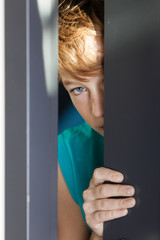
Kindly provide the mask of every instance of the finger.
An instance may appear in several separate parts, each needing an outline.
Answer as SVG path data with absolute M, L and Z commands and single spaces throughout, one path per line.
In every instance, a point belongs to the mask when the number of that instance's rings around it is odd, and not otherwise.
M 125 216 L 128 214 L 128 210 L 126 209 L 121 209 L 119 210 L 103 211 L 99 211 L 92 214 L 88 216 L 90 222 L 90 226 L 96 224 L 103 223 L 103 222 L 111 220 Z
M 124 178 L 123 174 L 117 171 L 102 167 L 101 168 L 97 168 L 94 170 L 92 178 L 90 182 L 90 187 L 98 186 L 99 185 L 105 182 L 106 181 L 114 182 L 119 183 L 117 182 L 122 182 Z
M 134 198 L 127 198 L 123 199 L 104 199 L 96 200 L 89 202 L 84 202 L 83 207 L 83 211 L 84 209 L 85 214 L 90 214 L 94 212 L 105 210 L 116 210 L 120 209 L 131 208 L 135 206 L 136 202 Z
M 83 197 L 85 201 L 91 201 L 105 198 L 114 197 L 121 197 L 121 196 L 125 197 L 133 196 L 135 192 L 135 188 L 134 190 L 133 186 L 126 185 L 114 184 L 102 184 L 94 188 L 89 188 L 83 192 Z

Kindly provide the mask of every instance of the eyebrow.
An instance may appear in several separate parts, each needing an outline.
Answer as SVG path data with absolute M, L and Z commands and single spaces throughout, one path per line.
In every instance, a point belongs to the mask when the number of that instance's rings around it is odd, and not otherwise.
M 63 85 L 67 86 L 75 84 L 73 83 L 75 82 L 66 81 L 62 81 Z
M 97 76 L 97 74 L 94 76 L 84 76 L 82 75 L 79 77 L 76 76 L 75 79 L 74 78 L 72 83 L 72 80 L 69 80 L 65 79 L 67 80 L 62 80 L 63 85 L 67 86 L 75 84 L 79 84 L 78 83 L 80 84 L 84 82 L 89 82 L 90 80 L 90 78 L 95 78 L 93 77 L 97 78 L 96 77 L 104 78 L 104 74 L 100 74 L 100 76 Z M 73 78 L 75 77 L 71 77 Z
M 76 82 L 74 82 L 66 80 L 63 81 L 62 79 L 62 81 L 63 85 L 67 86 L 75 84 L 80 84 L 84 82 L 88 82 L 90 80 L 87 79 L 83 80 L 85 79 L 81 80 L 78 80 L 77 78 Z

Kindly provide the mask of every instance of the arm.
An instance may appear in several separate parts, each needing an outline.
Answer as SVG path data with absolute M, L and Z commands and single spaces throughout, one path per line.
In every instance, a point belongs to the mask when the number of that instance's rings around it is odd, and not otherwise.
M 82 215 L 79 207 L 74 201 L 71 196 L 60 169 L 59 164 L 58 167 L 58 240 L 72 240 L 70 239 L 78 240 L 89 240 L 90 236 L 90 233 L 82 217 Z

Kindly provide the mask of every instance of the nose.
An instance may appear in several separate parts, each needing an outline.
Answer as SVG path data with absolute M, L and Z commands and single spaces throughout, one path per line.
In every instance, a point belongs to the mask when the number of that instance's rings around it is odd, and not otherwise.
M 96 117 L 103 117 L 104 115 L 104 91 L 100 89 L 97 89 L 94 93 L 92 97 L 92 114 Z

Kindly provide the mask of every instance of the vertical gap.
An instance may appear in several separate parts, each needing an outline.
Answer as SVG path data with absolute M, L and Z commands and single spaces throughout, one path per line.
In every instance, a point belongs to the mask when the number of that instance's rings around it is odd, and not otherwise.
M 30 233 L 29 235 L 30 229 L 29 227 L 30 221 L 29 222 L 30 217 L 30 0 L 26 0 L 26 156 L 26 179 L 27 177 L 26 182 L 27 186 L 26 187 L 26 223 L 26 235 L 27 233 L 26 239 L 29 240 L 30 238 Z
M 0 197 L 0 224 L 0 239 L 4 240 L 5 238 L 5 179 L 4 181 L 5 177 L 5 79 L 4 68 L 5 66 L 4 61 L 5 63 L 4 58 L 5 54 L 4 53 L 5 49 L 4 36 L 4 0 L 1 0 L 0 3 L 0 50 Z

